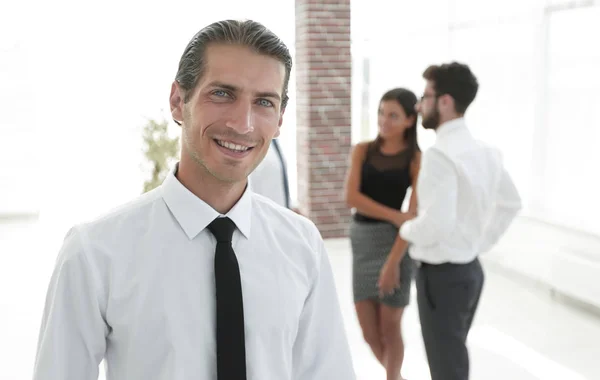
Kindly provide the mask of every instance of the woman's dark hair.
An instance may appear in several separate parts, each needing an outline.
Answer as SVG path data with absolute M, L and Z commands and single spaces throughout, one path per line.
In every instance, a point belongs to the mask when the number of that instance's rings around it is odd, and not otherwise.
M 411 159 L 420 150 L 417 137 L 417 124 L 418 116 L 415 108 L 417 101 L 416 95 L 411 91 L 404 88 L 396 88 L 386 92 L 381 99 L 379 103 L 392 100 L 397 102 L 402 108 L 407 118 L 408 117 L 414 116 L 414 121 L 410 128 L 406 129 L 403 136 L 404 140 L 407 144 L 410 150 L 410 155 Z M 381 137 L 378 135 L 375 141 L 376 146 L 380 147 L 383 142 Z

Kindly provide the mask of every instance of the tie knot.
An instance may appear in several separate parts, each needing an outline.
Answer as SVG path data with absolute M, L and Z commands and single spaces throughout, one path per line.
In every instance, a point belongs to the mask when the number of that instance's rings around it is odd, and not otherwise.
M 208 228 L 215 237 L 218 242 L 222 242 L 229 243 L 232 241 L 232 236 L 235 229 L 235 224 L 230 218 L 226 217 L 218 217 L 209 224 Z

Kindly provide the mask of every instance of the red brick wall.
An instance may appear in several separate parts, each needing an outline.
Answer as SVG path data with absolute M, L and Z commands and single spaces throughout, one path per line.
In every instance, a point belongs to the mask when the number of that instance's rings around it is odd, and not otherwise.
M 324 238 L 346 237 L 351 212 L 344 202 L 343 186 L 348 164 L 351 140 L 351 62 L 350 39 L 350 0 L 296 0 L 296 40 L 297 126 L 298 198 L 300 210 L 315 222 Z

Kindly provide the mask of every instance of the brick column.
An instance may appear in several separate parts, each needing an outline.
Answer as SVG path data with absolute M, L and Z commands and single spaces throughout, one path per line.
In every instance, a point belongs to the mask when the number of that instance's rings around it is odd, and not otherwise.
M 324 238 L 346 237 L 350 211 L 345 203 L 343 189 L 351 143 L 351 61 L 350 38 L 350 0 L 296 0 L 296 51 L 295 58 L 297 93 L 297 151 L 298 173 L 298 197 L 300 210 L 315 222 Z
M 296 57 L 297 121 L 298 197 L 300 210 L 315 222 L 324 238 L 347 237 L 350 212 L 344 200 L 344 182 L 348 165 L 348 156 L 350 152 L 351 122 L 351 81 L 350 30 L 350 0 L 296 0 Z

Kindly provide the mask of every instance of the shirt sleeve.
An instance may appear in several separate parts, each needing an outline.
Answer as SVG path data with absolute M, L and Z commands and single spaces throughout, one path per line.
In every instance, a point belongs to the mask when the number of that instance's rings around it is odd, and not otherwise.
M 522 207 L 522 203 L 517 189 L 512 179 L 507 170 L 503 168 L 499 177 L 494 208 L 490 218 L 486 224 L 483 235 L 483 241 L 481 245 L 481 252 L 487 252 L 496 244 L 505 233 L 510 225 L 518 214 Z
M 49 284 L 39 337 L 33 380 L 98 380 L 99 365 L 105 355 L 107 327 L 100 308 L 100 294 L 97 279 L 89 265 L 79 231 L 75 227 L 68 232 L 61 249 Z
M 399 230 L 400 236 L 407 242 L 420 246 L 434 245 L 451 233 L 456 223 L 458 178 L 455 167 L 449 159 L 442 153 L 434 149 L 430 149 L 424 155 L 417 185 L 418 191 L 418 217 L 404 223 Z
M 312 287 L 301 314 L 298 333 L 293 348 L 293 380 L 355 380 L 355 375 L 344 325 L 337 294 L 331 265 L 322 240 L 319 236 L 318 251 L 318 269 Z

